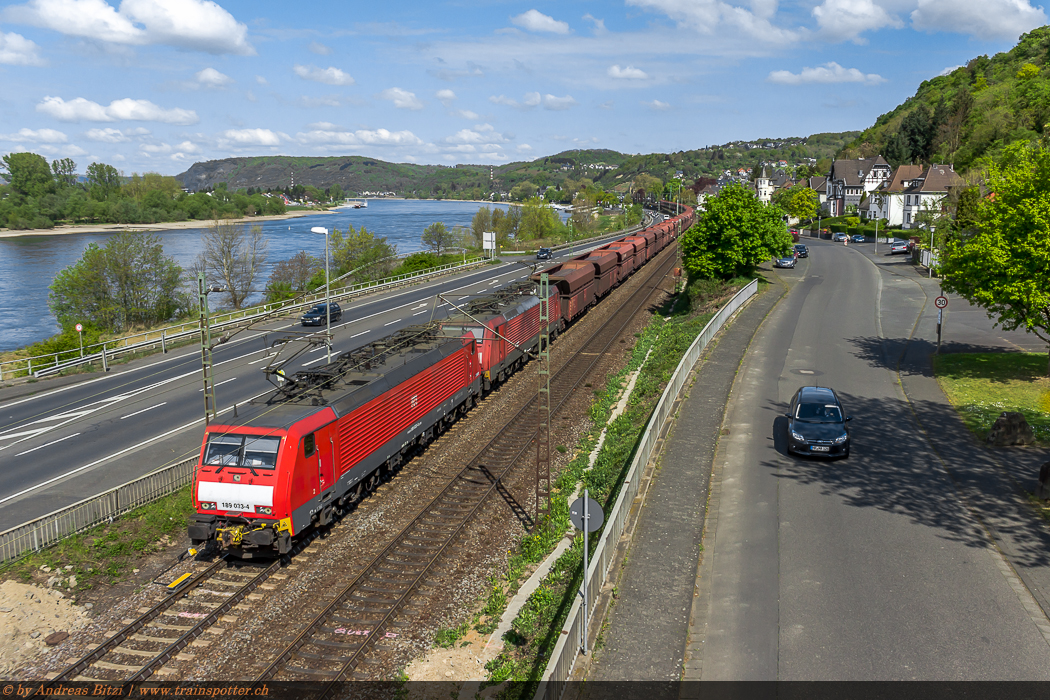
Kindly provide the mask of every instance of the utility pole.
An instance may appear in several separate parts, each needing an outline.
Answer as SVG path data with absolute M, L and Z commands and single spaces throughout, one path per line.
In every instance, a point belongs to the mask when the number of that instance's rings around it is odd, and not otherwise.
M 551 316 L 549 278 L 548 273 L 541 273 L 539 286 L 540 306 L 540 333 L 538 359 L 539 365 L 537 373 L 539 382 L 537 398 L 538 420 L 535 492 L 536 502 L 536 515 L 533 528 L 538 528 L 542 516 L 548 516 L 551 508 L 550 445 L 550 413 L 551 409 L 550 390 L 550 342 L 549 327 Z
M 201 343 L 201 354 L 203 378 L 203 388 L 205 411 L 205 424 L 209 424 L 216 414 L 213 375 L 212 351 L 207 296 L 210 290 L 205 288 L 205 281 L 203 273 L 199 273 L 198 278 Z

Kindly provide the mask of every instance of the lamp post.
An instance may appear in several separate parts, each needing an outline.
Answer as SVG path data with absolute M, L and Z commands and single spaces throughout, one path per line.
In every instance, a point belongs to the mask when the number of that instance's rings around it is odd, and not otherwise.
M 329 259 L 329 230 L 324 227 L 312 227 L 310 232 L 325 235 L 325 277 L 326 281 L 325 288 L 326 322 L 326 336 L 327 362 L 331 363 L 331 347 L 332 341 L 330 324 L 331 320 L 330 307 Z
M 225 291 L 225 287 L 220 285 L 206 287 L 203 271 L 198 276 L 198 284 L 200 319 L 202 372 L 203 376 L 203 390 L 205 405 L 205 421 L 206 425 L 216 416 L 216 410 L 213 377 L 212 347 L 207 297 L 209 293 Z M 224 343 L 228 336 L 224 335 L 219 341 Z

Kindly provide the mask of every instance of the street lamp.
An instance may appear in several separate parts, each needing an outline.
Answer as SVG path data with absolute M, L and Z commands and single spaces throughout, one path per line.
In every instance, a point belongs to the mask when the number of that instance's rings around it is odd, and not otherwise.
M 324 227 L 312 227 L 310 232 L 325 235 L 325 272 L 326 276 L 325 291 L 326 319 L 326 334 L 327 362 L 331 364 L 331 348 L 332 340 L 331 333 L 330 294 L 329 271 L 329 230 Z

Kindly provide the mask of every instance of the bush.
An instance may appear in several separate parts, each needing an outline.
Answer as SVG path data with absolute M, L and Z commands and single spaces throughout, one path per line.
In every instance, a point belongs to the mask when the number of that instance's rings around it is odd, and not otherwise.
M 840 223 L 833 223 L 826 227 L 833 233 L 845 233 L 847 229 L 847 225 Z

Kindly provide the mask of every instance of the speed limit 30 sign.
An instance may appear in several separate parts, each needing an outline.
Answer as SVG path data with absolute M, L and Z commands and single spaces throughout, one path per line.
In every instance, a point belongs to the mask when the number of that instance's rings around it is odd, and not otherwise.
M 948 298 L 942 295 L 943 296 L 938 296 L 935 300 L 935 306 L 939 309 L 943 309 L 947 307 L 948 303 Z

